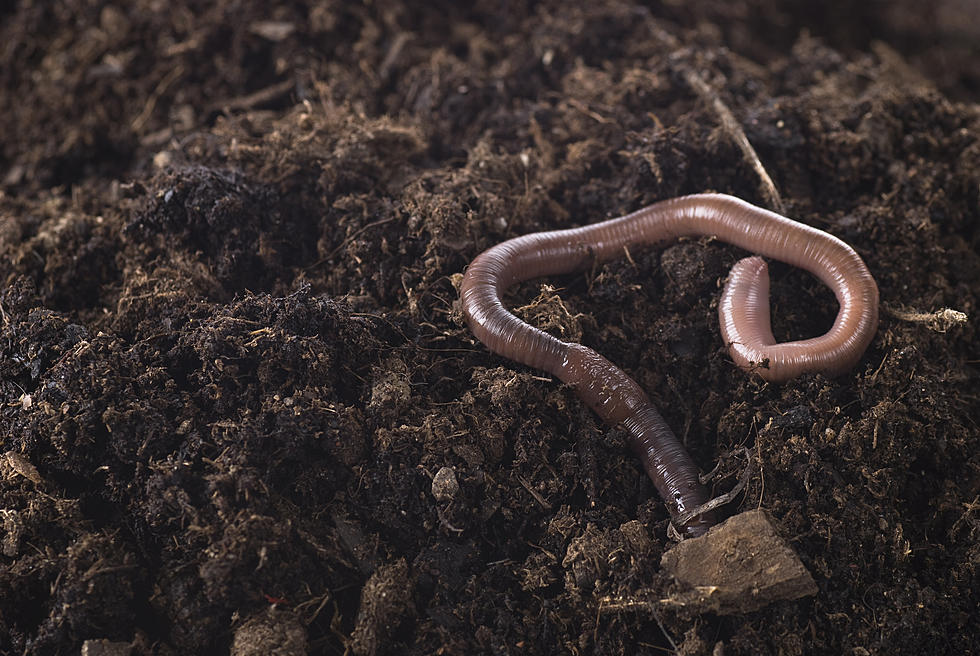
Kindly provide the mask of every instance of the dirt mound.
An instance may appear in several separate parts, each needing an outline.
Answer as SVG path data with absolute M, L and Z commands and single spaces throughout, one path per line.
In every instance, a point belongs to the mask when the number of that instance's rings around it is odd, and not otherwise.
M 957 0 L 928 11 L 911 2 L 867 5 L 845 27 L 794 3 L 738 2 L 665 3 L 649 10 L 613 0 L 575 9 L 564 3 L 355 3 L 141 2 L 14 3 L 0 9 L 0 117 L 0 324 L 0 653 L 21 654 L 403 653 L 652 654 L 970 653 L 980 642 L 980 344 L 975 327 L 980 289 L 980 125 L 976 40 Z M 748 448 L 756 470 L 730 513 L 762 507 L 816 582 L 817 595 L 725 617 L 668 603 L 678 586 L 659 565 L 669 547 L 666 510 L 617 430 L 604 426 L 561 384 L 489 353 L 464 327 L 456 298 L 459 274 L 482 249 L 519 234 L 588 223 L 687 192 L 720 191 L 771 207 L 773 199 L 717 107 L 730 111 L 792 217 L 840 236 L 863 256 L 882 290 L 881 329 L 856 370 L 835 380 L 812 374 L 778 387 L 744 375 L 727 358 L 714 316 L 721 282 L 742 251 L 705 239 L 639 252 L 581 275 L 525 283 L 508 300 L 526 320 L 598 350 L 638 380 L 682 439 L 720 493 L 740 480 Z M 773 316 L 778 339 L 824 333 L 838 309 L 829 290 L 803 272 L 773 263 Z M 944 307 L 967 314 L 967 322 L 933 320 Z

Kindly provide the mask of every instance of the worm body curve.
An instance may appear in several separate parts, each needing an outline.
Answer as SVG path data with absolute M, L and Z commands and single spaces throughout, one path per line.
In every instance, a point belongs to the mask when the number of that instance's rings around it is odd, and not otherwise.
M 699 481 L 697 467 L 640 387 L 627 374 L 593 350 L 579 344 L 565 342 L 518 319 L 502 304 L 501 293 L 516 283 L 538 277 L 570 273 L 622 255 L 625 247 L 652 246 L 686 236 L 710 236 L 747 250 L 808 270 L 833 290 L 841 309 L 827 334 L 810 339 L 777 344 L 770 327 L 768 270 L 764 260 L 759 256 L 746 257 L 734 265 L 718 306 L 722 335 L 736 365 L 771 381 L 784 381 L 807 371 L 837 375 L 855 366 L 873 337 L 878 323 L 878 287 L 863 261 L 848 244 L 829 234 L 728 195 L 697 194 L 659 202 L 624 216 L 577 228 L 529 234 L 500 243 L 475 258 L 464 275 L 460 290 L 463 311 L 472 333 L 494 353 L 550 373 L 574 388 L 579 397 L 609 424 L 624 426 L 633 447 L 675 521 L 707 501 L 707 492 Z M 716 521 L 708 512 L 680 522 L 680 530 L 687 536 L 701 535 Z

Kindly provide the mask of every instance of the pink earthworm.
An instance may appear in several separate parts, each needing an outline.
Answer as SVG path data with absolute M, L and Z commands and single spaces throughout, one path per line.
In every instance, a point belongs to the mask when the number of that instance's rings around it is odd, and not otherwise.
M 581 344 L 565 342 L 518 319 L 502 305 L 501 294 L 516 283 L 543 276 L 565 274 L 623 255 L 627 246 L 653 246 L 684 236 L 708 236 L 809 271 L 834 291 L 840 307 L 835 322 L 826 335 L 799 341 L 776 343 L 770 327 L 768 269 L 762 257 L 742 258 L 733 268 L 719 303 L 720 331 L 736 365 L 769 381 L 784 381 L 805 372 L 820 372 L 834 377 L 855 366 L 875 334 L 878 321 L 878 288 L 866 265 L 850 246 L 832 235 L 728 195 L 698 194 L 662 201 L 620 217 L 577 228 L 533 233 L 500 243 L 476 257 L 465 272 L 460 290 L 462 308 L 471 331 L 494 353 L 547 372 L 572 387 L 581 399 L 610 425 L 620 425 L 684 536 L 702 535 L 716 520 L 712 511 L 699 512 L 709 495 L 699 480 L 698 468 L 637 383 L 609 360 Z

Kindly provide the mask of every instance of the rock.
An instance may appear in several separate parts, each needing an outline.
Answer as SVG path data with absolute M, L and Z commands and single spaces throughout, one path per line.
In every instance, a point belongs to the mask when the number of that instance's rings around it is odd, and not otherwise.
M 445 466 L 438 470 L 434 477 L 432 482 L 431 491 L 436 500 L 442 502 L 453 500 L 459 491 L 459 485 L 453 468 Z
M 776 601 L 791 600 L 816 594 L 817 587 L 811 575 L 785 540 L 778 536 L 768 516 L 763 510 L 742 513 L 711 529 L 703 536 L 683 541 L 663 555 L 661 563 L 684 590 L 664 601 L 668 605 L 690 607 L 702 612 L 732 614 L 752 612 Z

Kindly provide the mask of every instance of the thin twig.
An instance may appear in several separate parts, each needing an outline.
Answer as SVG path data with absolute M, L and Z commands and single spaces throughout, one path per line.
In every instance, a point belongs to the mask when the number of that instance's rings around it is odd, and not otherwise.
M 686 82 L 705 102 L 709 103 L 720 119 L 722 127 L 730 136 L 739 148 L 760 179 L 760 190 L 767 199 L 771 208 L 781 214 L 785 214 L 784 204 L 776 187 L 742 128 L 729 108 L 724 103 L 713 89 L 693 69 L 683 66 L 679 69 Z
M 343 241 L 325 257 L 308 266 L 307 269 L 312 269 L 325 263 L 330 260 L 345 247 L 351 243 L 359 236 L 369 229 L 381 225 L 394 221 L 397 217 L 391 217 L 378 220 L 365 225 L 357 230 Z
M 675 523 L 681 526 L 685 526 L 692 520 L 698 516 L 730 502 L 746 487 L 752 470 L 752 457 L 751 452 L 748 448 L 744 448 L 744 452 L 747 460 L 745 468 L 739 481 L 730 491 L 712 499 L 706 503 L 678 515 Z
M 221 110 L 230 111 L 251 109 L 255 106 L 273 101 L 293 90 L 297 84 L 291 78 L 271 85 L 247 95 L 220 100 L 210 104 L 209 111 L 216 111 Z
M 883 304 L 883 309 L 889 316 L 903 321 L 917 323 L 926 323 L 929 328 L 937 332 L 944 333 L 953 327 L 967 323 L 968 317 L 966 313 L 949 308 L 945 308 L 929 313 L 902 310 Z
M 517 476 L 517 479 L 530 495 L 546 510 L 550 511 L 552 508 L 551 504 L 539 493 L 531 487 L 529 483 L 521 476 Z
M 607 614 L 611 612 L 634 611 L 644 611 L 652 617 L 658 625 L 667 641 L 671 646 L 673 653 L 680 653 L 680 648 L 673 639 L 660 618 L 657 604 L 643 599 L 633 599 L 609 596 L 599 599 L 599 614 Z
M 695 70 L 686 65 L 678 64 L 677 68 L 683 76 L 689 87 L 711 106 L 721 121 L 722 127 L 731 136 L 759 177 L 762 194 L 767 198 L 771 209 L 785 215 L 784 204 L 775 185 L 731 110 L 724 104 L 718 95 Z M 652 34 L 662 43 L 672 50 L 677 51 L 682 47 L 681 42 L 672 34 L 660 27 L 646 8 L 637 10 L 643 15 Z
M 167 91 L 172 84 L 184 73 L 184 69 L 182 65 L 178 64 L 160 81 L 151 93 L 141 111 L 131 122 L 131 131 L 136 132 L 140 132 L 151 116 L 159 100 Z

